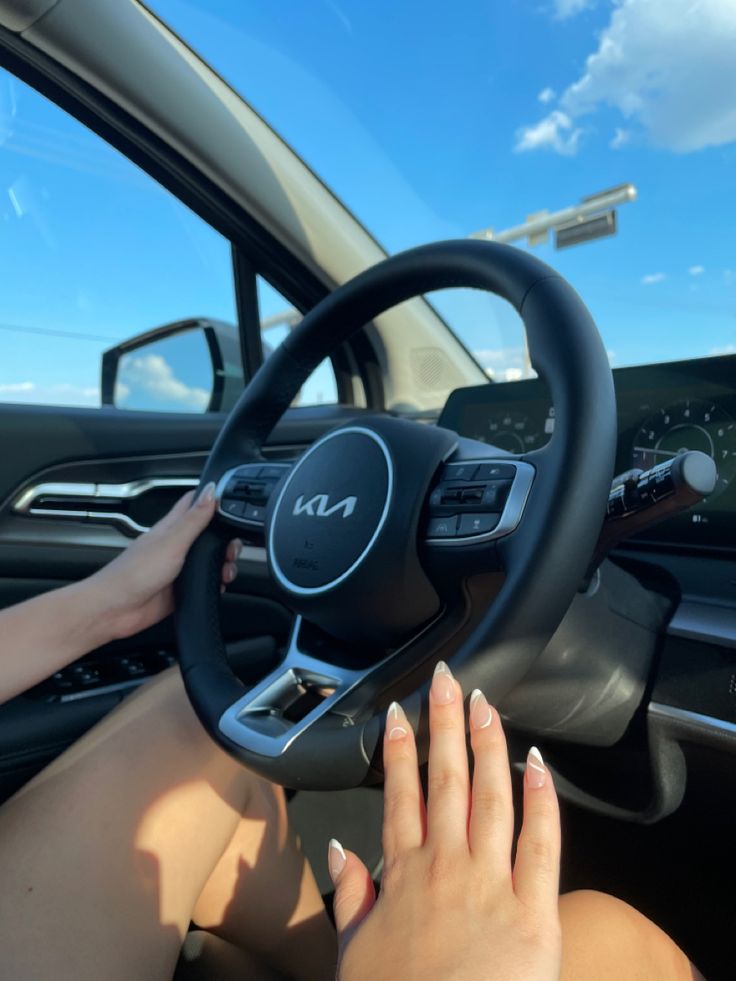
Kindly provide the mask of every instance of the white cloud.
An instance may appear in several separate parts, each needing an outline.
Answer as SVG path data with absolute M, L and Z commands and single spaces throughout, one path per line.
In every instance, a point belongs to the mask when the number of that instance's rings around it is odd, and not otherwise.
M 33 391 L 34 387 L 34 383 L 27 381 L 25 382 L 0 384 L 0 394 L 14 394 Z
M 555 90 L 548 86 L 541 90 L 538 95 L 538 99 L 541 103 L 546 104 L 550 102 L 555 98 L 556 94 Z
M 619 127 L 617 127 L 609 144 L 612 149 L 619 149 L 630 141 L 631 137 L 631 133 L 629 130 Z
M 101 403 L 100 389 L 94 386 L 78 386 L 67 383 L 61 383 L 41 384 L 29 381 L 0 383 L 0 401 L 16 402 L 26 404 L 38 404 L 89 407 L 99 407 Z
M 722 346 L 711 348 L 708 355 L 716 356 L 734 354 L 736 353 L 736 344 L 730 343 Z
M 566 19 L 580 13 L 581 11 L 594 5 L 595 0 L 554 0 L 555 16 L 559 19 Z
M 172 367 L 161 355 L 151 354 L 147 355 L 128 355 L 122 361 L 120 367 L 120 380 L 117 384 L 115 396 L 117 405 L 124 407 L 132 395 L 143 395 L 146 399 L 158 404 L 159 408 L 165 408 L 203 412 L 207 410 L 210 400 L 210 393 L 201 388 L 190 386 L 175 377 Z
M 496 381 L 514 381 L 526 377 L 533 377 L 534 373 L 530 370 L 527 360 L 526 353 L 523 347 L 510 347 L 508 348 L 474 350 L 473 354 L 488 376 Z
M 736 141 L 736 104 L 732 95 L 736 89 L 736 3 L 732 0 L 616 0 L 608 24 L 598 37 L 597 49 L 587 57 L 583 73 L 562 93 L 557 111 L 567 122 L 565 129 L 573 131 L 576 121 L 604 107 L 614 107 L 630 125 L 640 125 L 653 144 L 677 152 L 689 152 Z M 548 145 L 562 153 L 576 152 L 578 143 L 537 140 L 516 148 L 533 149 Z M 550 116 L 534 125 L 523 128 L 522 133 L 533 133 L 550 124 Z
M 559 110 L 553 110 L 549 115 L 540 120 L 537 124 L 519 129 L 516 134 L 516 144 L 514 148 L 518 153 L 542 148 L 547 148 L 564 155 L 574 155 L 577 151 L 582 133 L 582 129 L 573 127 L 572 119 L 565 113 Z
M 658 272 L 657 273 L 647 274 L 641 277 L 641 283 L 644 285 L 654 285 L 667 279 L 666 273 Z
M 699 264 L 689 267 L 688 271 L 689 275 L 695 277 L 699 276 L 703 274 L 705 270 L 704 266 Z

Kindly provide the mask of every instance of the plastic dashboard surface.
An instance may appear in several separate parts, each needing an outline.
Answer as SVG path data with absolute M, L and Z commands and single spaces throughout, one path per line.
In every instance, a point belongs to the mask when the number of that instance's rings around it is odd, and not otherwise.
M 646 470 L 684 450 L 701 450 L 714 457 L 719 473 L 717 488 L 708 500 L 685 514 L 652 527 L 637 540 L 736 551 L 736 355 L 695 360 L 615 369 L 613 373 L 617 401 L 619 434 L 616 465 L 616 474 L 635 468 Z M 517 455 L 545 445 L 553 437 L 555 420 L 546 385 L 540 378 L 457 389 L 450 396 L 438 423 L 465 436 L 478 439 Z

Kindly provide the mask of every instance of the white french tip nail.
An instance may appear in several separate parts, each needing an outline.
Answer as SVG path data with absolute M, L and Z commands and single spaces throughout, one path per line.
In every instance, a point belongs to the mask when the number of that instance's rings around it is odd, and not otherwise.
M 547 778 L 547 771 L 540 752 L 536 747 L 532 746 L 529 750 L 527 755 L 526 776 L 527 784 L 531 790 L 535 790 L 539 789 L 545 785 Z
M 344 849 L 340 842 L 334 838 L 329 840 L 328 851 L 328 869 L 334 884 L 345 866 L 347 859 Z
M 540 768 L 544 769 L 544 762 L 541 754 L 539 750 L 536 746 L 532 746 L 529 750 L 528 755 L 531 759 L 532 765 L 536 764 Z
M 485 699 L 481 690 L 475 689 L 471 694 L 469 705 L 469 717 L 472 728 L 477 730 L 484 729 L 490 726 L 493 718 L 493 713 L 491 708 Z
M 437 674 L 444 674 L 449 675 L 451 678 L 452 676 L 451 672 L 447 663 L 441 660 L 436 665 L 434 673 Z
M 394 701 L 389 705 L 388 714 L 389 718 L 393 718 L 395 720 L 399 720 L 399 707 L 398 702 Z

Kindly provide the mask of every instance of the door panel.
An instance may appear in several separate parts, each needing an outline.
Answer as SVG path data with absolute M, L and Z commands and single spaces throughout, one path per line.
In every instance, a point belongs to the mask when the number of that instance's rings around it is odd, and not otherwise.
M 0 609 L 93 573 L 132 539 L 117 523 L 20 514 L 13 506 L 23 492 L 45 483 L 116 484 L 144 480 L 196 480 L 224 418 L 213 414 L 199 416 L 0 404 Z M 174 662 L 175 642 L 171 619 L 144 633 L 100 649 L 0 708 L 0 802 L 149 677 Z M 278 600 L 269 577 L 262 549 L 248 548 L 239 561 L 239 576 L 223 599 L 223 626 L 231 661 L 244 679 L 262 674 L 275 659 L 292 623 L 290 613 Z M 362 411 L 335 406 L 291 409 L 276 429 L 265 453 L 276 458 L 293 457 L 326 431 Z M 134 517 L 143 525 L 156 520 L 180 494 L 177 487 L 140 497 Z

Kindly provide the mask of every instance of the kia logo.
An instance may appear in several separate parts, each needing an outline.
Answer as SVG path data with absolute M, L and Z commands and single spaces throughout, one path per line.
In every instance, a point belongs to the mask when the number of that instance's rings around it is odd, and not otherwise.
M 328 508 L 328 494 L 318 494 L 305 501 L 303 495 L 298 496 L 292 512 L 295 517 L 304 514 L 311 516 L 325 518 L 341 510 L 343 518 L 347 518 L 354 512 L 357 502 L 357 497 L 349 496 Z

